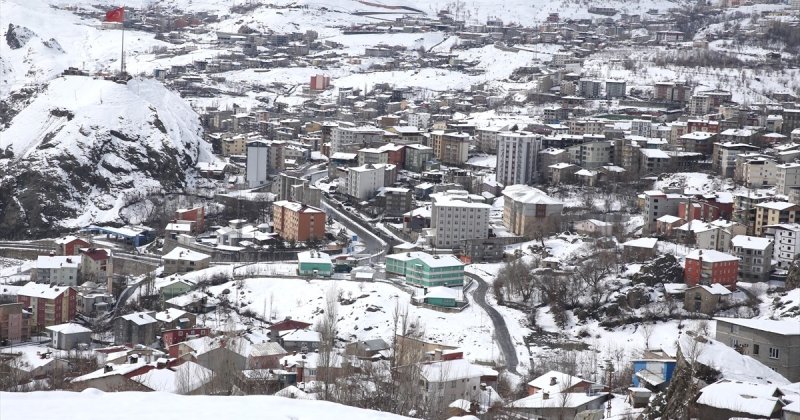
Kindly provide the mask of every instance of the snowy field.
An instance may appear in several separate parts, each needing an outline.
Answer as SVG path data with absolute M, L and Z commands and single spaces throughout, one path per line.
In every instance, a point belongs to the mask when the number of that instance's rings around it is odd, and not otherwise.
M 407 417 L 367 410 L 326 402 L 284 398 L 273 396 L 184 396 L 161 392 L 123 392 L 105 393 L 92 388 L 79 393 L 61 391 L 18 393 L 0 393 L 0 418 L 10 420 L 63 418 L 65 413 L 69 413 L 69 418 L 88 420 L 106 420 L 110 415 L 116 420 L 134 420 L 163 418 L 167 409 L 171 418 L 190 418 L 194 420 L 215 420 L 223 418 L 242 419 L 265 418 L 277 420 L 308 420 L 325 419 L 374 420 L 399 420 Z

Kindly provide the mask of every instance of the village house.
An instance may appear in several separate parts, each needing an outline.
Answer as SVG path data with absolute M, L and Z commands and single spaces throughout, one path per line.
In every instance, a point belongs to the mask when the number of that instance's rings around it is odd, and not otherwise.
M 279 343 L 288 351 L 312 352 L 318 349 L 321 341 L 321 336 L 319 332 L 305 329 L 296 329 L 279 333 Z
M 632 365 L 633 372 L 632 383 L 634 387 L 646 389 L 657 392 L 666 390 L 671 380 L 677 364 L 676 359 L 659 350 L 644 350 L 643 358 L 632 360 Z
M 587 392 L 595 383 L 581 378 L 557 371 L 549 371 L 527 383 L 527 391 L 528 395 L 533 395 L 540 392 L 545 392 L 555 394 L 562 392 L 566 393 L 579 392 Z
M 52 346 L 57 349 L 66 350 L 71 350 L 77 348 L 80 344 L 87 346 L 93 342 L 91 336 L 92 330 L 76 323 L 67 323 L 45 327 L 52 339 Z
M 452 360 L 443 360 L 423 363 L 418 366 L 420 377 L 419 385 L 422 390 L 425 403 L 431 406 L 440 406 L 445 407 L 457 399 L 473 400 L 480 392 L 480 384 L 497 377 L 498 373 L 490 368 L 473 364 L 462 358 Z
M 701 389 L 692 406 L 692 411 L 697 418 L 709 419 L 736 418 L 779 418 L 783 407 L 785 404 L 781 398 L 783 394 L 775 384 L 764 384 L 722 379 Z
M 156 335 L 158 331 L 158 322 L 151 314 L 144 312 L 136 312 L 119 317 L 114 322 L 114 337 L 115 343 L 119 344 L 134 345 L 138 344 L 151 345 L 156 342 Z
M 182 247 L 176 247 L 162 257 L 164 268 L 163 273 L 168 275 L 173 274 L 190 272 L 204 269 L 209 267 L 211 256 L 206 254 Z
M 708 315 L 712 315 L 720 309 L 720 305 L 727 302 L 732 292 L 720 284 L 715 283 L 710 285 L 706 285 L 700 284 L 695 286 L 689 287 L 685 290 L 684 301 L 684 309 L 690 312 L 702 313 Z

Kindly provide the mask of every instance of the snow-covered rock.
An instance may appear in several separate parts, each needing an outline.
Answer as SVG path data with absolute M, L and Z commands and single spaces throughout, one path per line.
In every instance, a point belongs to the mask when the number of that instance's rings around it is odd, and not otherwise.
M 125 84 L 82 76 L 67 76 L 57 78 L 11 121 L 7 129 L 0 131 L 0 216 L 0 236 L 42 235 L 52 230 L 84 226 L 92 223 L 120 221 L 120 210 L 150 194 L 184 189 L 194 182 L 193 169 L 197 162 L 214 160 L 210 145 L 202 139 L 199 117 L 183 100 L 156 81 L 134 79 Z

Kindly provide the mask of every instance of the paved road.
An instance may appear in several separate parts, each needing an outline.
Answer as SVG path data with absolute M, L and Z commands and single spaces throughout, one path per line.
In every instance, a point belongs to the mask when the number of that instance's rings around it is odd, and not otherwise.
M 479 276 L 472 273 L 465 272 L 464 275 L 478 282 L 478 286 L 473 293 L 473 298 L 476 304 L 485 310 L 492 322 L 494 327 L 496 340 L 499 346 L 504 355 L 507 370 L 512 373 L 517 374 L 518 359 L 515 346 L 507 327 L 505 320 L 497 310 L 486 302 L 486 295 L 489 285 Z
M 123 290 L 116 302 L 114 309 L 112 313 L 113 314 L 112 319 L 118 316 L 118 311 L 124 306 L 126 302 L 133 294 L 143 283 L 147 281 L 147 277 L 146 277 L 132 285 L 130 285 Z
M 327 199 L 323 197 L 321 200 L 321 207 L 327 214 L 332 216 L 350 230 L 354 232 L 359 236 L 359 240 L 364 244 L 366 248 L 363 253 L 372 255 L 371 262 L 377 262 L 382 261 L 385 256 L 388 246 L 387 242 L 382 239 L 372 232 L 366 229 L 351 219 L 350 215 L 337 209 L 333 204 L 329 203 Z

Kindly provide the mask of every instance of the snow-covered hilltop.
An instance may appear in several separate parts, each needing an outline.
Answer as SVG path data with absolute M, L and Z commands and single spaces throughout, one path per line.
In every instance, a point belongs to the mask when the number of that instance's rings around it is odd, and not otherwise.
M 34 235 L 61 228 L 77 227 L 96 222 L 120 221 L 120 210 L 148 194 L 173 191 L 185 188 L 192 180 L 191 172 L 197 162 L 212 161 L 211 146 L 202 139 L 198 116 L 182 99 L 157 82 L 149 80 L 130 80 L 127 85 L 85 76 L 65 76 L 54 80 L 26 107 L 10 121 L 10 125 L 0 133 L 0 173 L 5 174 L 0 181 L 0 216 L 0 226 L 7 226 L 9 233 L 26 231 Z

